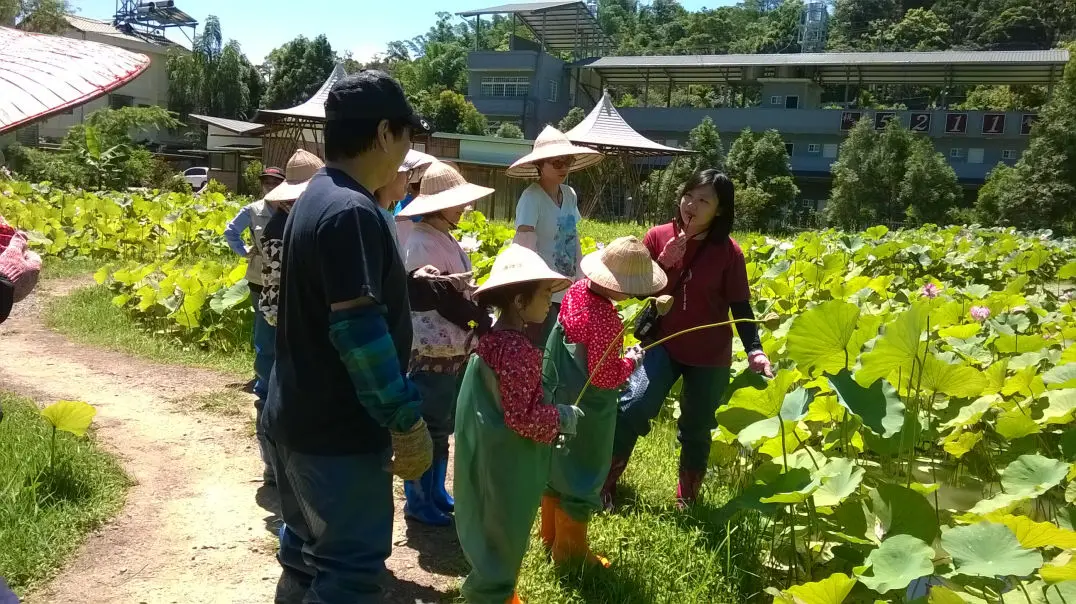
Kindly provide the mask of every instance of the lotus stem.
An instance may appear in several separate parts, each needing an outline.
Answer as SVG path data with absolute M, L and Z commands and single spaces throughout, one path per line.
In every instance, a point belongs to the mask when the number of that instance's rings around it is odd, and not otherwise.
M 594 372 L 589 372 L 587 380 L 575 400 L 575 406 L 579 405 L 583 396 L 593 379 L 594 375 L 614 348 L 617 341 L 622 339 L 628 329 L 628 325 L 633 324 L 635 320 L 651 301 L 656 301 L 664 296 L 646 298 L 643 305 L 636 312 L 625 324 L 617 338 L 606 348 L 595 367 Z M 702 325 L 683 330 L 670 335 L 642 348 L 644 352 L 650 349 L 682 335 L 700 330 L 730 325 L 740 323 L 752 323 L 759 324 L 764 323 L 766 319 L 733 319 L 726 321 Z

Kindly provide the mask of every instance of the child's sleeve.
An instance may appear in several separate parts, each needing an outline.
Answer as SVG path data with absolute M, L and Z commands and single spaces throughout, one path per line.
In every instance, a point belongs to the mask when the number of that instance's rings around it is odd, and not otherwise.
M 630 359 L 622 358 L 623 348 L 623 325 L 613 305 L 608 306 L 590 314 L 589 328 L 590 338 L 586 345 L 588 373 L 593 375 L 592 382 L 597 388 L 614 389 L 622 385 L 635 369 L 635 362 Z M 602 363 L 599 371 L 599 362 L 609 347 L 613 347 Z
M 542 443 L 552 443 L 559 432 L 559 414 L 555 406 L 543 404 L 541 387 L 541 351 L 532 347 L 528 350 L 521 346 L 503 349 L 491 367 L 498 376 L 501 400 L 506 426 L 521 436 Z

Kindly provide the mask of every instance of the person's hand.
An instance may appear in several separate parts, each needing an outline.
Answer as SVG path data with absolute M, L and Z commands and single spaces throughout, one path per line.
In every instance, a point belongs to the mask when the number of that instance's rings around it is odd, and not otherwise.
M 680 266 L 686 251 L 689 238 L 684 233 L 680 233 L 666 244 L 658 256 L 658 263 L 665 267 L 676 267 Z
M 641 346 L 636 345 L 628 349 L 625 353 L 624 358 L 634 361 L 636 366 L 640 364 L 645 354 Z
M 420 418 L 408 432 L 390 432 L 393 452 L 393 457 L 390 467 L 390 471 L 404 480 L 418 480 L 432 464 L 432 440 L 426 422 Z
M 440 270 L 431 265 L 426 265 L 417 269 L 412 273 L 415 278 L 429 280 L 433 280 L 441 275 Z
M 462 273 L 455 273 L 444 275 L 441 277 L 446 280 L 458 291 L 465 293 L 469 293 L 478 288 L 477 285 L 472 281 L 473 273 L 469 271 Z
M 38 254 L 28 249 L 26 237 L 22 233 L 16 232 L 9 240 L 6 247 L 0 252 L 0 274 L 12 284 L 14 292 L 14 302 L 19 302 L 26 298 L 37 284 L 40 275 L 41 265 L 41 260 Z
M 748 354 L 749 367 L 754 372 L 770 378 L 773 378 L 772 368 L 771 364 L 766 354 L 760 350 L 756 350 Z
M 557 405 L 557 409 L 560 417 L 559 424 L 559 429 L 560 433 L 569 436 L 575 436 L 579 419 L 584 417 L 584 412 L 579 407 L 572 405 Z
M 661 295 L 656 298 L 655 303 L 655 307 L 659 316 L 664 316 L 672 309 L 674 300 L 671 295 Z

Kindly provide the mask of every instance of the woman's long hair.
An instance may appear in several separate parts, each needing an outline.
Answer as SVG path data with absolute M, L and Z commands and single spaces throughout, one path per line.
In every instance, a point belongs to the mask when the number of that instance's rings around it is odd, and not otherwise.
M 680 190 L 680 199 L 689 191 L 704 185 L 713 187 L 718 201 L 718 209 L 709 228 L 707 238 L 715 242 L 719 242 L 729 237 L 734 223 L 735 213 L 735 188 L 731 179 L 724 173 L 716 169 L 709 168 L 697 170 L 685 181 Z M 683 230 L 684 226 L 679 205 L 681 200 L 677 200 L 677 204 L 674 221 L 679 230 Z

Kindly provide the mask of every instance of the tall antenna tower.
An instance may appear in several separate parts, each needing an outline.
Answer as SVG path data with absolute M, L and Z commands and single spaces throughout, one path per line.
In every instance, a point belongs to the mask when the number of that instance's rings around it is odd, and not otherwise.
M 799 29 L 799 41 L 801 52 L 806 53 L 824 52 L 827 37 L 829 16 L 825 2 L 812 1 L 805 4 L 804 8 L 801 14 Z
M 178 28 L 192 43 L 198 22 L 183 11 L 175 7 L 175 0 L 117 0 L 113 24 L 119 29 L 128 33 L 159 37 L 164 37 L 167 29 Z

